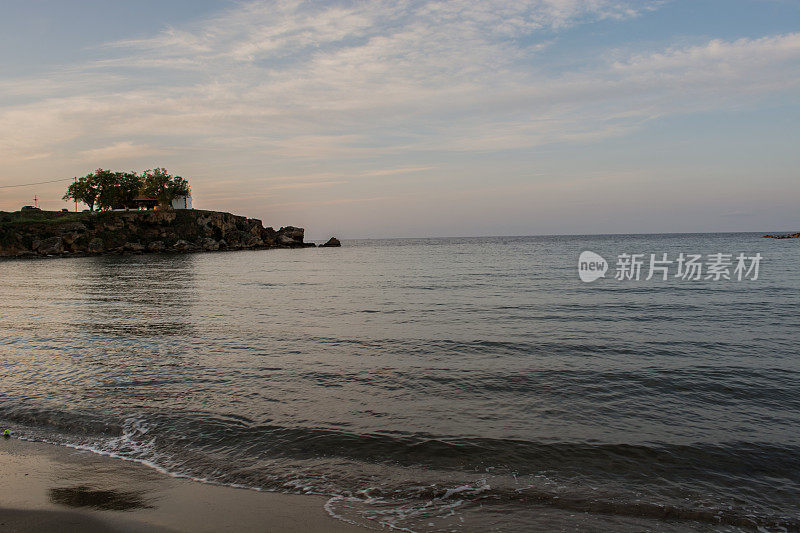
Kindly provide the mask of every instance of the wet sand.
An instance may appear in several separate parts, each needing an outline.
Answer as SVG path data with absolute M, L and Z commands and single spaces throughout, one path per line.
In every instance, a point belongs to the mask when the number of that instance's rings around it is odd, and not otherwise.
M 326 499 L 320 496 L 279 494 L 211 485 L 168 476 L 141 464 L 48 444 L 27 442 L 11 438 L 0 440 L 0 528 L 4 531 L 35 532 L 48 531 L 71 532 L 154 532 L 183 531 L 201 532 L 232 531 L 294 532 L 357 532 L 366 530 L 331 518 L 323 509 Z

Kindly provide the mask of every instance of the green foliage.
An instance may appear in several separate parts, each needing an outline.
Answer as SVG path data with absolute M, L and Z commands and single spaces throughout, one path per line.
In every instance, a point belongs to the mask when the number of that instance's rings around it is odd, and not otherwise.
M 175 197 L 190 194 L 190 188 L 187 180 L 179 176 L 171 176 L 164 167 L 155 169 L 147 170 L 142 174 L 143 182 L 143 187 L 142 191 L 144 195 L 157 199 L 162 206 L 169 206 Z
M 103 210 L 135 207 L 133 200 L 141 194 L 158 200 L 163 207 L 169 207 L 174 197 L 191 194 L 188 181 L 179 176 L 171 176 L 164 167 L 145 171 L 140 175 L 135 172 L 118 172 L 102 169 L 98 169 L 81 178 L 77 178 L 68 188 L 62 199 L 67 200 L 74 200 L 84 203 L 91 210 L 98 209 Z
M 124 207 L 134 207 L 134 203 L 133 201 L 141 192 L 143 185 L 143 178 L 134 172 L 124 172 L 122 173 L 118 173 L 118 201 L 117 203 Z
M 83 177 L 79 178 L 75 178 L 75 180 L 68 188 L 62 199 L 67 200 L 73 200 L 81 202 L 87 205 L 90 210 L 94 210 L 94 205 L 99 193 L 93 172 Z
M 109 170 L 97 169 L 93 174 L 93 179 L 98 191 L 97 202 L 97 207 L 102 210 L 125 206 L 118 206 L 119 202 L 120 174 Z

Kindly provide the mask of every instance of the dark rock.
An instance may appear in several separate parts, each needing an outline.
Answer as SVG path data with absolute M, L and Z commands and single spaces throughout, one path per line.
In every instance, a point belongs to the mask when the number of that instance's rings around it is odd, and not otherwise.
M 277 233 L 272 227 L 263 228 L 261 232 L 261 239 L 264 244 L 270 246 L 276 244 L 277 240 Z
M 341 243 L 337 238 L 333 237 L 331 237 L 326 243 L 321 245 L 321 247 L 341 247 Z
M 304 238 L 304 228 L 300 228 L 292 226 L 287 226 L 280 229 L 277 233 L 284 235 L 288 237 L 295 242 L 302 242 Z
M 263 226 L 261 221 L 222 212 L 194 210 L 178 211 L 165 210 L 161 211 L 137 211 L 91 212 L 70 214 L 70 222 L 61 222 L 48 212 L 42 212 L 40 220 L 31 222 L 29 218 L 15 222 L 15 214 L 0 212 L 0 257 L 15 257 L 27 254 L 44 255 L 119 253 L 161 252 L 166 250 L 182 252 L 249 249 L 278 246 L 294 248 L 315 246 L 304 242 L 304 229 L 293 226 L 282 227 L 278 230 Z M 58 217 L 65 216 L 59 212 Z
M 63 233 L 61 237 L 66 247 L 67 246 L 72 246 L 73 243 L 79 238 L 79 234 L 76 232 L 65 232 L 67 233 Z
M 297 243 L 294 239 L 287 235 L 282 234 L 280 235 L 279 235 L 277 240 L 278 244 L 285 246 L 291 246 Z
M 102 253 L 104 250 L 104 244 L 102 239 L 98 237 L 95 237 L 88 243 L 87 248 L 88 253 Z
M 148 252 L 160 252 L 164 250 L 164 243 L 161 241 L 154 241 L 147 244 L 146 248 Z
M 64 245 L 63 241 L 61 237 L 53 237 L 42 240 L 37 250 L 39 254 L 44 255 L 53 255 L 60 254 L 64 252 Z
M 201 242 L 201 246 L 203 250 L 208 251 L 215 251 L 219 250 L 219 243 L 213 239 L 206 237 Z
M 763 238 L 782 239 L 796 238 L 800 238 L 800 233 L 793 233 L 795 234 L 779 235 L 773 235 L 769 234 L 763 235 Z

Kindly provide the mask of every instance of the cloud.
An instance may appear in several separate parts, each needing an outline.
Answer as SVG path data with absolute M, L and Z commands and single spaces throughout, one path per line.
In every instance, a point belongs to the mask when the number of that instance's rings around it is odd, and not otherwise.
M 79 157 L 90 162 L 95 161 L 102 162 L 100 161 L 127 159 L 145 154 L 151 154 L 158 150 L 145 145 L 138 145 L 128 141 L 121 141 L 108 146 L 88 150 L 84 150 L 78 153 Z
M 607 59 L 596 59 L 579 68 L 554 68 L 546 53 L 565 29 L 602 20 L 627 20 L 659 6 L 659 2 L 609 0 L 445 1 L 353 3 L 253 2 L 238 4 L 214 17 L 162 31 L 151 38 L 110 43 L 98 50 L 97 60 L 51 73 L 48 83 L 29 95 L 30 102 L 0 101 L 0 155 L 12 161 L 47 153 L 110 159 L 163 154 L 163 141 L 168 138 L 171 151 L 192 150 L 232 158 L 257 154 L 266 158 L 320 161 L 448 151 L 520 149 L 555 142 L 584 142 L 628 134 L 652 119 L 666 115 L 749 105 L 761 98 L 796 90 L 800 76 L 800 33 L 727 41 L 717 39 L 686 46 L 646 51 L 610 50 Z M 2 84 L 20 95 L 37 80 L 5 80 Z

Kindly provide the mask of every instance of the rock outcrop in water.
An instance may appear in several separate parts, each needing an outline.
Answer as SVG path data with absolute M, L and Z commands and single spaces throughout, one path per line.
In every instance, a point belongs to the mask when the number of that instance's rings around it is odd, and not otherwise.
M 125 211 L 71 213 L 38 211 L 34 212 L 0 213 L 0 257 L 51 256 L 132 253 L 185 252 L 273 248 L 295 248 L 316 246 L 304 241 L 304 229 L 291 226 L 282 227 L 277 231 L 270 227 L 264 228 L 261 221 L 223 212 L 195 210 Z
M 772 234 L 763 235 L 763 238 L 783 239 L 796 238 L 800 238 L 800 232 L 796 233 L 783 235 L 770 235 Z
M 331 237 L 327 242 L 319 246 L 324 247 L 341 247 L 341 243 L 337 238 L 333 237 Z

